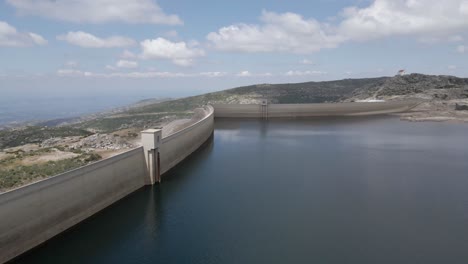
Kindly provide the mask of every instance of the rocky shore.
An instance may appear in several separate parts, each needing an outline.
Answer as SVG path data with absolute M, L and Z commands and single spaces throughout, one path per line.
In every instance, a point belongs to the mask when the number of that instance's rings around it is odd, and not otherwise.
M 447 101 L 431 101 L 423 102 L 408 112 L 399 114 L 401 120 L 419 122 L 425 121 L 438 122 L 464 122 L 468 123 L 468 110 L 457 108 L 456 105 L 461 105 L 463 106 L 468 105 L 468 100 L 451 100 Z
M 468 79 L 451 76 L 435 76 L 419 74 L 408 74 L 410 75 L 396 76 L 385 79 L 382 83 L 364 88 L 356 89 L 350 97 L 343 100 L 344 101 L 373 100 L 382 100 L 386 101 L 399 100 L 419 100 L 421 103 L 407 113 L 398 114 L 402 120 L 411 121 L 433 121 L 440 122 L 444 121 L 457 122 L 468 122 Z

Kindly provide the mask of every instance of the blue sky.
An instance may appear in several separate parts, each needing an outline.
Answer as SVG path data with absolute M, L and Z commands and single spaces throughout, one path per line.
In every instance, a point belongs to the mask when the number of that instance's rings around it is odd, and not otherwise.
M 314 81 L 394 75 L 399 69 L 430 74 L 445 74 L 468 77 L 468 0 L 383 0 L 255 1 L 239 1 L 121 0 L 0 0 L 0 91 L 3 98 L 66 96 L 98 95 L 115 94 L 123 96 L 138 94 L 144 97 L 179 97 L 255 83 L 272 83 Z

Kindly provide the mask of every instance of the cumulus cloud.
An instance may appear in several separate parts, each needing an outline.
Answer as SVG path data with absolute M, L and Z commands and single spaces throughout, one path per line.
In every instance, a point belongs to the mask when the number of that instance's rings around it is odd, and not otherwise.
M 375 0 L 371 5 L 365 8 L 347 8 L 343 13 L 344 19 L 339 26 L 339 33 L 347 38 L 354 40 L 365 40 L 396 35 L 420 35 L 424 36 L 443 35 L 449 34 L 455 32 L 459 32 L 468 27 L 468 20 L 464 8 L 468 1 L 452 0 L 439 1 L 435 0 Z
M 351 41 L 366 41 L 379 38 L 403 35 L 409 35 L 428 43 L 442 40 L 455 41 L 460 41 L 461 36 L 457 35 L 465 32 L 468 28 L 468 0 L 374 0 L 367 6 L 362 8 L 354 7 L 344 8 L 333 22 L 321 22 L 312 18 L 303 18 L 300 14 L 290 13 L 278 13 L 263 11 L 259 24 L 235 24 L 223 27 L 216 32 L 212 32 L 207 35 L 207 40 L 217 49 L 227 51 L 254 52 L 274 52 L 309 53 L 328 48 L 334 48 L 343 43 Z
M 325 48 L 335 48 L 341 41 L 340 37 L 332 33 L 330 29 L 325 25 L 313 19 L 306 20 L 300 15 L 293 13 L 286 13 L 280 14 L 272 12 L 263 11 L 260 18 L 262 25 L 238 24 L 223 27 L 216 32 L 212 32 L 207 35 L 207 39 L 219 50 L 249 52 L 272 52 L 277 51 L 299 53 L 310 53 Z
M 38 45 L 43 45 L 47 44 L 47 40 L 46 40 L 41 36 L 37 34 L 29 32 L 18 32 L 16 28 L 3 21 L 0 21 L 0 46 L 15 47 L 24 47 Z
M 113 22 L 136 23 L 146 23 L 175 25 L 183 23 L 177 15 L 166 15 L 163 11 L 153 0 L 134 0 L 130 1 L 126 0 L 76 0 L 70 1 L 62 0 L 58 1 L 44 0 L 7 0 L 6 2 L 15 7 L 20 15 L 34 15 L 59 20 L 80 23 L 98 23 Z
M 134 68 L 138 67 L 138 62 L 134 61 L 124 60 L 119 60 L 116 64 L 117 67 L 120 68 Z
M 126 47 L 131 46 L 137 44 L 134 40 L 126 37 L 118 36 L 113 36 L 105 38 L 100 38 L 89 33 L 81 31 L 72 32 L 72 31 L 64 35 L 57 36 L 57 39 L 60 40 L 65 41 L 71 44 L 86 48 L 107 48 Z
M 192 65 L 195 58 L 206 55 L 202 49 L 197 48 L 197 43 L 188 44 L 185 42 L 172 42 L 166 39 L 162 38 L 158 38 L 156 39 L 148 39 L 141 42 L 142 52 L 140 56 L 143 59 L 167 59 L 171 61 L 175 64 L 181 66 L 188 66 Z

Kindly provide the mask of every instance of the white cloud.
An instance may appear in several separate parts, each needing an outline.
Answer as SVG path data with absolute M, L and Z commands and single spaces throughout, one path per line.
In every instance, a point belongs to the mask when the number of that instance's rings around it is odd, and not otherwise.
M 28 32 L 30 33 L 27 33 L 31 39 L 32 39 L 34 43 L 40 45 L 44 45 L 48 43 L 47 40 L 46 40 L 40 35 L 34 33 Z
M 63 77 L 69 77 L 86 76 L 91 76 L 91 73 L 73 69 L 60 69 L 57 71 L 57 75 Z
M 446 0 L 442 1 L 434 0 L 375 0 L 372 4 L 365 8 L 348 8 L 343 13 L 344 19 L 339 26 L 339 33 L 347 38 L 354 40 L 365 40 L 397 35 L 417 35 L 429 37 L 434 36 L 446 36 L 457 32 L 461 32 L 468 27 L 468 20 L 463 12 L 463 7 L 467 1 L 453 0 Z
M 307 59 L 304 59 L 299 62 L 302 64 L 307 65 L 311 65 L 314 63 L 312 61 Z
M 41 36 L 37 34 L 29 32 L 18 32 L 15 27 L 12 26 L 5 22 L 0 21 L 0 46 L 15 47 L 24 47 L 36 45 L 43 45 L 47 44 L 47 40 L 46 40 Z
M 467 47 L 463 45 L 459 45 L 458 47 L 457 45 L 457 52 L 461 53 L 465 53 L 465 52 L 467 49 Z
M 252 73 L 246 70 L 244 71 L 242 71 L 236 74 L 237 77 L 268 77 L 273 76 L 272 74 L 267 72 L 268 73 Z
M 166 59 L 170 60 L 175 64 L 181 66 L 189 66 L 193 64 L 194 58 L 202 56 L 205 54 L 203 50 L 196 47 L 198 43 L 192 43 L 189 45 L 184 42 L 172 42 L 166 39 L 162 38 L 155 39 L 148 39 L 141 42 L 142 52 L 140 56 L 143 59 Z
M 163 11 L 154 1 L 150 0 L 77 0 L 69 1 L 59 0 L 55 1 L 49 0 L 7 0 L 6 2 L 15 7 L 20 15 L 33 15 L 65 21 L 80 23 L 98 23 L 113 22 L 136 23 L 146 23 L 175 25 L 183 23 L 177 15 L 166 15 Z
M 120 69 L 133 69 L 138 67 L 139 65 L 137 61 L 126 60 L 122 59 L 123 60 L 119 60 L 114 64 L 116 65 L 106 65 L 105 68 L 106 70 L 111 71 L 116 71 Z
M 137 55 L 132 52 L 128 50 L 124 50 L 124 51 L 121 55 L 120 57 L 124 59 L 133 59 L 137 58 Z
M 61 77 L 75 77 L 98 78 L 128 78 L 137 79 L 160 78 L 183 78 L 204 77 L 209 78 L 218 77 L 222 77 L 228 74 L 224 72 L 207 72 L 193 73 L 171 72 L 145 71 L 123 72 L 100 73 L 96 73 L 87 71 L 83 71 L 71 69 L 59 69 L 56 74 Z M 114 69 L 115 71 L 115 67 L 108 65 L 111 70 Z
M 297 71 L 291 70 L 283 74 L 286 76 L 300 76 L 317 75 L 322 75 L 327 74 L 327 72 L 321 71 Z
M 351 41 L 367 41 L 380 38 L 403 35 L 407 35 L 428 43 L 443 41 L 456 42 L 462 39 L 459 34 L 463 34 L 468 28 L 468 0 L 375 0 L 364 8 L 352 7 L 344 9 L 332 22 L 321 22 L 311 18 L 305 19 L 301 15 L 293 13 L 278 13 L 263 11 L 259 24 L 235 24 L 223 27 L 216 32 L 212 32 L 207 35 L 208 41 L 217 49 L 227 51 L 254 52 L 274 52 L 309 53 L 328 48 L 334 48 L 343 43 Z
M 74 32 L 71 31 L 66 34 L 57 36 L 57 39 L 60 40 L 65 41 L 71 44 L 86 48 L 108 48 L 125 47 L 135 45 L 136 43 L 134 40 L 126 37 L 118 36 L 113 36 L 106 38 L 100 38 L 91 34 L 82 31 L 78 31 Z
M 248 71 L 243 71 L 239 72 L 236 76 L 243 77 L 249 77 L 253 75 Z
M 56 74 L 61 77 L 78 77 L 101 78 L 144 78 L 167 77 L 181 77 L 184 75 L 180 73 L 160 72 L 135 72 L 123 73 L 119 72 L 109 73 L 96 73 L 84 71 L 67 69 L 59 69 Z M 106 68 L 115 69 L 115 68 L 107 64 Z
M 450 70 L 456 70 L 457 68 L 457 66 L 455 65 L 449 65 L 448 68 Z
M 173 59 L 172 62 L 176 65 L 185 67 L 190 66 L 194 63 L 193 59 Z
M 106 65 L 105 68 L 107 70 L 113 71 L 117 70 L 117 68 L 111 65 Z
M 134 68 L 138 67 L 138 63 L 136 61 L 120 60 L 116 63 L 116 66 L 119 68 Z
M 202 72 L 201 71 L 200 76 L 211 77 L 222 77 L 227 75 L 227 73 L 225 72 Z
M 279 14 L 272 12 L 263 11 L 260 19 L 263 24 L 261 25 L 236 24 L 221 28 L 216 32 L 212 32 L 207 35 L 207 39 L 219 50 L 249 52 L 272 52 L 277 51 L 299 53 L 308 53 L 317 51 L 323 48 L 334 48 L 341 42 L 340 37 L 328 32 L 327 26 L 313 19 L 305 20 L 300 15 L 293 13 L 287 13 Z

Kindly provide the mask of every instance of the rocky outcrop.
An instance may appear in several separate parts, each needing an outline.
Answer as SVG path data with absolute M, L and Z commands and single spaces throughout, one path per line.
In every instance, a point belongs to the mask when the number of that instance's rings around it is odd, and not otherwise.
M 446 76 L 442 75 L 438 76 L 418 74 L 410 74 L 408 75 L 398 76 L 387 78 L 381 83 L 375 83 L 375 86 L 365 87 L 359 88 L 355 90 L 352 97 L 345 101 L 360 100 L 371 98 L 379 99 L 406 98 L 411 97 L 424 99 L 445 100 L 464 99 L 468 98 L 468 79 L 460 78 L 452 76 Z
M 70 144 L 70 148 L 75 149 L 79 149 L 83 148 L 85 149 L 89 148 L 94 149 L 117 150 L 130 148 L 135 147 L 133 144 L 127 141 L 121 137 L 115 135 L 105 134 L 98 134 L 98 133 L 82 139 L 78 142 L 71 145 Z
M 463 111 L 464 110 L 468 111 L 468 105 L 465 105 L 455 104 L 455 110 L 459 111 Z

